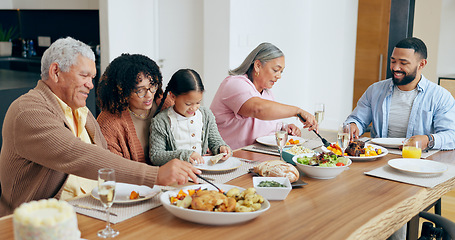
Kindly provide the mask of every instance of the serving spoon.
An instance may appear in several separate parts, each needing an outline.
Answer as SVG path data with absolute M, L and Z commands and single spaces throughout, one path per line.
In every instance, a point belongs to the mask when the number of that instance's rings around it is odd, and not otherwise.
M 325 147 L 329 147 L 330 145 L 330 144 L 326 139 L 321 136 L 314 130 L 313 131 L 322 141 Z M 296 115 L 299 117 L 301 121 L 306 122 L 306 120 L 299 114 Z

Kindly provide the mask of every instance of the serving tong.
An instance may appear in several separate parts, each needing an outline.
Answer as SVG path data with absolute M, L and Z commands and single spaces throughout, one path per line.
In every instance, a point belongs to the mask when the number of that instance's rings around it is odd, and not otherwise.
M 322 141 L 325 147 L 329 147 L 330 145 L 330 143 L 324 138 L 319 135 L 316 131 L 317 130 L 313 130 L 313 131 Z M 302 122 L 306 122 L 306 120 L 299 114 L 296 115 L 299 117 Z
M 224 194 L 225 195 L 227 194 L 221 189 L 213 183 L 211 182 L 207 179 L 198 174 L 195 174 L 197 177 L 203 180 L 216 188 L 219 192 Z

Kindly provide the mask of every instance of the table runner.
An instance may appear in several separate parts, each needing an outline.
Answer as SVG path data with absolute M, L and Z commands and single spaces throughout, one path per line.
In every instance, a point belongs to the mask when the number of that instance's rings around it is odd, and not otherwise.
M 118 223 L 135 216 L 152 209 L 161 205 L 160 199 L 161 192 L 152 198 L 144 201 L 132 203 L 128 203 L 124 204 L 114 203 L 110 209 L 111 212 L 117 214 L 117 216 L 110 215 L 110 222 L 114 224 Z M 104 213 L 92 210 L 81 208 L 74 206 L 78 204 L 94 208 L 104 210 L 104 208 L 99 200 L 95 199 L 91 195 L 87 195 L 80 198 L 78 198 L 68 201 L 72 205 L 73 205 L 76 212 L 81 214 L 105 221 L 106 221 L 106 213 Z M 161 189 L 170 190 L 176 189 L 173 187 L 168 187 L 160 186 Z
M 454 177 L 455 177 L 455 165 L 451 164 L 445 163 L 448 167 L 447 171 L 439 175 L 425 176 L 424 174 L 423 176 L 408 174 L 396 169 L 392 168 L 388 164 L 370 171 L 368 172 L 364 172 L 364 174 L 375 177 L 377 177 L 391 180 L 410 184 L 419 186 L 432 188 L 439 184 L 444 182 Z

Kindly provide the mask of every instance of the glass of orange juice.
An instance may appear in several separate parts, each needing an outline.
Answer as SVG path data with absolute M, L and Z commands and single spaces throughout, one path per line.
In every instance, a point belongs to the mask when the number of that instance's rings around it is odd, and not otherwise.
M 419 159 L 421 158 L 422 146 L 422 142 L 417 140 L 413 138 L 410 138 L 405 140 L 403 145 L 402 152 L 402 157 L 405 158 L 414 158 Z

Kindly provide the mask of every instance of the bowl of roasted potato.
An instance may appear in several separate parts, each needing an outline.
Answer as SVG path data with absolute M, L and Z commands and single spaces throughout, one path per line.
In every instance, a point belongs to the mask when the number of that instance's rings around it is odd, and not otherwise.
M 232 185 L 220 184 L 216 185 L 225 192 L 220 192 L 215 188 L 209 184 L 199 184 L 184 187 L 180 189 L 172 191 L 168 191 L 161 194 L 160 200 L 165 209 L 175 216 L 182 219 L 200 224 L 215 225 L 224 225 L 235 224 L 251 220 L 257 217 L 269 209 L 270 205 L 269 201 L 257 193 L 255 188 L 250 188 L 246 189 Z

